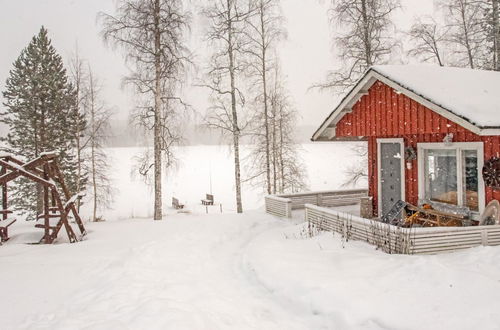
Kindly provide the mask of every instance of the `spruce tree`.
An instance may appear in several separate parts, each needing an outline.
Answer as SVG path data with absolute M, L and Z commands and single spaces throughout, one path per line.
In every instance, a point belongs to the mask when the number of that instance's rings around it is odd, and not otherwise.
M 77 179 L 76 173 L 77 163 L 75 155 L 75 138 L 85 130 L 84 119 L 78 112 L 74 87 L 68 80 L 67 74 L 61 57 L 52 45 L 46 29 L 42 27 L 38 35 L 34 36 L 29 44 L 21 53 L 9 75 L 3 95 L 6 111 L 0 114 L 0 121 L 9 126 L 9 133 L 2 139 L 4 151 L 20 156 L 26 160 L 34 159 L 44 152 L 54 151 L 58 152 L 60 165 L 71 193 L 76 193 Z M 13 200 L 14 208 L 24 212 L 28 212 L 28 217 L 32 217 L 34 212 L 42 213 L 42 188 L 25 179 L 20 178 L 14 188 Z

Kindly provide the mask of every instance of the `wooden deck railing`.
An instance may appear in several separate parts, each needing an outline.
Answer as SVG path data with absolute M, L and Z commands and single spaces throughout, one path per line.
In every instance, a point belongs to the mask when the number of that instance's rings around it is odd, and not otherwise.
M 305 208 L 306 220 L 310 225 L 318 229 L 340 233 L 344 239 L 362 240 L 379 248 L 388 253 L 411 254 L 433 254 L 457 250 L 484 245 L 500 245 L 500 225 L 460 227 L 404 228 L 382 223 L 375 220 L 370 220 L 309 204 Z
M 292 217 L 292 210 L 304 209 L 306 204 L 309 204 L 326 207 L 330 207 L 359 204 L 361 198 L 369 196 L 367 189 L 350 189 L 348 190 L 341 190 L 325 191 L 311 192 L 277 195 L 269 195 L 265 197 L 266 212 L 281 217 Z

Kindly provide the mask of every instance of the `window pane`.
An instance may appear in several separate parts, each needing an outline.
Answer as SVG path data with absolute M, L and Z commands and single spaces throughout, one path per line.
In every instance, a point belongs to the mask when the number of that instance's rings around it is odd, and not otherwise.
M 428 149 L 425 154 L 425 178 L 426 198 L 427 198 L 433 201 L 458 205 L 457 192 L 457 166 L 456 151 L 454 150 L 436 149 Z
M 465 194 L 463 197 L 463 205 L 468 207 L 474 211 L 478 211 L 478 159 L 476 150 L 463 150 L 462 153 L 462 157 L 464 169 L 464 186 Z

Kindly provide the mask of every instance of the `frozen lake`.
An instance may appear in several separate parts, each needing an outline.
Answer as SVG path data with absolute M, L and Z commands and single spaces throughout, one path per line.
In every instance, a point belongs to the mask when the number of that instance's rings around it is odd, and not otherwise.
M 215 197 L 216 204 L 222 204 L 223 213 L 235 212 L 234 175 L 233 157 L 228 146 L 211 146 L 201 145 L 181 147 L 176 152 L 178 163 L 175 169 L 170 171 L 163 179 L 163 191 L 164 209 L 166 213 L 173 212 L 170 208 L 172 195 L 176 197 L 192 212 L 206 212 L 199 204 L 206 193 L 210 193 L 210 180 L 212 184 L 212 192 Z M 116 192 L 112 209 L 103 212 L 104 218 L 109 220 L 118 219 L 152 217 L 153 213 L 153 197 L 151 189 L 138 177 L 132 175 L 134 161 L 134 157 L 140 153 L 141 148 L 108 148 L 112 163 L 112 169 L 111 174 Z M 352 143 L 311 143 L 302 145 L 300 156 L 306 166 L 308 175 L 307 181 L 310 190 L 325 190 L 338 189 L 345 181 L 345 172 L 348 167 L 359 160 L 352 150 Z M 242 189 L 242 194 L 244 210 L 257 209 L 263 206 L 263 198 L 265 194 L 262 187 L 254 187 L 248 183 L 244 183 Z M 246 177 L 246 168 L 250 165 L 246 161 L 242 166 L 243 174 L 242 178 Z M 216 212 L 220 213 L 219 206 L 208 209 L 210 213 Z M 242 151 L 243 157 L 248 153 L 248 149 L 243 146 Z M 85 208 L 82 213 L 86 216 Z

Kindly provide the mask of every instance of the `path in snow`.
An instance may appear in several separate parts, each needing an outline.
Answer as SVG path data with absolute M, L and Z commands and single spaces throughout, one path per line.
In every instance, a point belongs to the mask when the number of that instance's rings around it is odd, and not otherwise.
M 88 241 L 71 245 L 21 247 L 24 255 L 22 259 L 8 253 L 20 248 L 14 244 L 5 245 L 0 252 L 2 264 L 9 263 L 13 269 L 22 269 L 27 273 L 17 275 L 29 282 L 30 274 L 39 284 L 48 282 L 47 286 L 32 288 L 34 297 L 46 296 L 46 300 L 31 306 L 28 291 L 24 299 L 10 306 L 15 312 L 6 316 L 9 328 L 48 329 L 268 329 L 310 329 L 315 317 L 285 301 L 276 300 L 273 295 L 258 283 L 245 261 L 245 247 L 254 237 L 268 229 L 286 224 L 259 213 L 258 216 L 204 216 L 198 217 L 179 215 L 162 222 L 138 221 L 92 224 Z M 55 266 L 55 270 L 47 271 L 46 264 Z
M 351 241 L 343 245 L 339 234 L 325 233 L 308 239 L 305 224 L 294 225 L 288 220 L 278 220 L 259 211 L 237 215 L 170 215 L 165 221 L 131 220 L 89 224 L 89 240 L 75 244 L 27 245 L 23 242 L 39 239 L 40 231 L 34 230 L 31 223 L 20 224 L 7 244 L 0 247 L 0 281 L 2 288 L 0 303 L 1 329 L 215 329 L 371 329 L 440 329 L 466 330 L 475 328 L 498 329 L 500 292 L 500 247 L 480 247 L 459 252 L 432 256 L 388 255 L 363 242 Z

